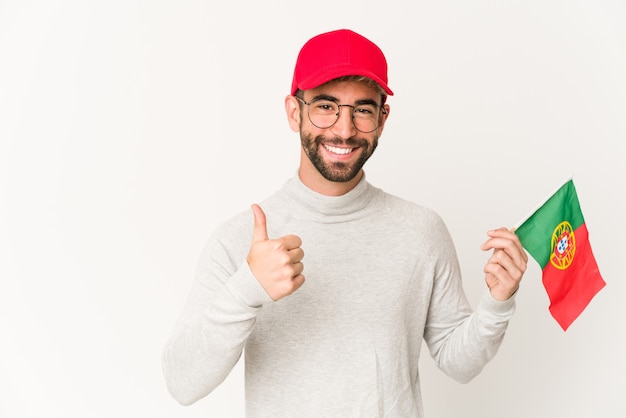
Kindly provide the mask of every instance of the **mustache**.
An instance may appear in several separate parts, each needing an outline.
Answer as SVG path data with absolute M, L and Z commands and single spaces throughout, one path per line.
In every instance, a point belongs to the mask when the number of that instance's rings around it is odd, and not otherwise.
M 315 139 L 316 144 L 341 145 L 352 147 L 363 147 L 367 148 L 369 145 L 368 141 L 362 138 L 352 137 L 345 139 L 345 140 L 337 137 L 333 138 L 327 138 L 322 135 L 317 135 Z

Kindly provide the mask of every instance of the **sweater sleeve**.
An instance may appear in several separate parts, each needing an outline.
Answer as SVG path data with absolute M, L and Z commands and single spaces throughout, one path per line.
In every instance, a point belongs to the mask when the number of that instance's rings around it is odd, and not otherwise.
M 463 289 L 460 270 L 453 242 L 444 226 L 440 224 L 438 247 L 433 253 L 434 261 L 434 280 L 430 307 L 424 337 L 433 358 L 440 369 L 449 376 L 462 383 L 468 382 L 478 375 L 485 366 L 496 354 L 501 344 L 510 319 L 514 313 L 515 305 L 514 297 L 504 302 L 496 301 L 486 289 L 474 311 L 470 307 Z
M 227 376 L 240 358 L 246 341 L 254 326 L 256 317 L 263 304 L 273 301 L 250 271 L 244 255 L 244 248 L 232 250 L 235 233 L 222 234 L 223 239 L 212 237 L 202 253 L 190 295 L 171 337 L 164 347 L 162 358 L 162 367 L 168 389 L 173 397 L 182 405 L 190 405 L 212 392 Z

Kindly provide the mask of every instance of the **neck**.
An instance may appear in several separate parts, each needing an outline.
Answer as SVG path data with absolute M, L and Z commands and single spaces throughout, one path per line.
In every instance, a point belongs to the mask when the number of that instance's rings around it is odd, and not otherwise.
M 360 170 L 358 174 L 352 179 L 346 182 L 336 182 L 330 181 L 323 177 L 320 173 L 316 171 L 312 173 L 300 167 L 298 174 L 302 183 L 310 189 L 318 193 L 328 196 L 340 196 L 345 194 L 354 188 L 359 182 L 363 176 L 363 170 Z

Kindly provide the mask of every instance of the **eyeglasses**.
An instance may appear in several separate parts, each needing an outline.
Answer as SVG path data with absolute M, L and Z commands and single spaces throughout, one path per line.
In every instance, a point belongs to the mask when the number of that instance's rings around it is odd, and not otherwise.
M 371 103 L 360 104 L 355 106 L 346 104 L 339 104 L 334 101 L 326 99 L 318 99 L 308 102 L 298 96 L 294 96 L 304 104 L 308 106 L 308 118 L 313 125 L 320 129 L 326 129 L 331 127 L 336 123 L 340 116 L 342 107 L 347 107 L 351 108 L 351 119 L 356 129 L 363 133 L 369 133 L 375 131 L 380 125 L 380 112 L 382 109 L 382 114 L 387 114 L 386 110 L 377 104 Z

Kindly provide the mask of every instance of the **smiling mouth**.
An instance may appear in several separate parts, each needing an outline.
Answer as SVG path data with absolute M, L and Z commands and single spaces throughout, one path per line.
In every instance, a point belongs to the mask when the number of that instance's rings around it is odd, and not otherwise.
M 346 155 L 350 153 L 355 149 L 353 148 L 342 148 L 324 144 L 323 147 L 328 151 L 334 154 L 342 155 Z

